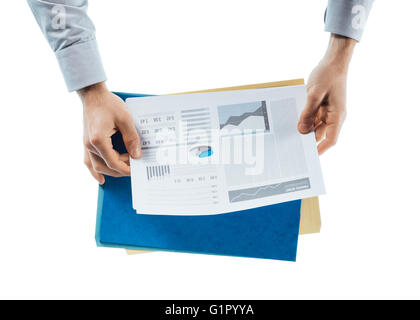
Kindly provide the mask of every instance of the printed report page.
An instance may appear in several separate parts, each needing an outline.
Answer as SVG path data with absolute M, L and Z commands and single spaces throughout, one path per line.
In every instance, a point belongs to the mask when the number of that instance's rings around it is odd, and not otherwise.
M 315 138 L 313 133 L 302 135 L 297 130 L 298 117 L 305 104 L 306 98 L 305 86 L 286 87 L 204 93 L 134 98 L 127 99 L 126 103 L 132 115 L 141 140 L 143 155 L 141 159 L 130 159 L 133 207 L 140 214 L 186 215 L 199 215 L 220 214 L 249 209 L 288 201 L 316 196 L 324 193 L 324 185 L 317 151 Z

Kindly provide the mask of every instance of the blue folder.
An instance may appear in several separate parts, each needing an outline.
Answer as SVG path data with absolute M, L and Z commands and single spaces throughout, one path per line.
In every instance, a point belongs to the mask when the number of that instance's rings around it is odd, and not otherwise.
M 107 177 L 105 184 L 99 187 L 96 232 L 96 241 L 98 246 L 133 249 L 171 251 L 236 256 L 295 261 L 296 257 L 299 229 L 301 200 L 293 201 L 247 210 L 224 214 L 200 216 L 178 216 L 137 214 L 132 206 L 131 185 L 130 177 L 119 178 Z M 126 152 L 120 133 L 116 133 L 112 138 L 114 148 L 121 153 Z M 130 97 L 142 97 L 148 95 L 120 93 L 116 93 L 124 100 Z

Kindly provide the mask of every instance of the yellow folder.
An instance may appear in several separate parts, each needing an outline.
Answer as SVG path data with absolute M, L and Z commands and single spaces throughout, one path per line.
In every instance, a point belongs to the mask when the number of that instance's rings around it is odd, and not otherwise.
M 301 203 L 301 214 L 299 234 L 320 233 L 321 224 L 320 211 L 318 197 L 303 199 Z M 302 85 L 304 84 L 304 79 L 293 79 L 295 80 L 290 80 L 273 82 L 238 86 L 221 88 L 204 90 L 190 92 L 178 93 L 177 94 L 199 93 L 237 90 L 256 89 L 275 87 L 289 86 Z M 137 250 L 127 250 L 127 254 L 135 254 L 149 252 L 151 251 Z

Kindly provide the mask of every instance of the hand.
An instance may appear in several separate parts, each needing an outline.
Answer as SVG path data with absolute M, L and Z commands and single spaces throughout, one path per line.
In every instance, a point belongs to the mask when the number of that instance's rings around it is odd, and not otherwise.
M 78 92 L 82 100 L 84 109 L 84 131 L 85 163 L 94 178 L 102 185 L 105 181 L 104 175 L 116 177 L 126 176 L 130 175 L 129 159 L 129 155 L 133 158 L 141 158 L 140 140 L 131 116 L 123 101 L 117 96 L 107 90 L 104 83 L 99 83 L 92 86 L 79 90 Z M 118 130 L 121 132 L 128 154 L 120 155 L 117 151 L 113 149 L 111 137 Z
M 336 144 L 341 128 L 346 117 L 346 88 L 347 72 L 351 57 L 356 41 L 348 38 L 332 35 L 327 53 L 316 68 L 312 72 L 309 78 L 307 86 L 307 102 L 305 107 L 300 116 L 298 124 L 298 130 L 303 134 L 315 131 L 316 140 L 318 143 L 318 153 L 321 155 L 328 149 Z

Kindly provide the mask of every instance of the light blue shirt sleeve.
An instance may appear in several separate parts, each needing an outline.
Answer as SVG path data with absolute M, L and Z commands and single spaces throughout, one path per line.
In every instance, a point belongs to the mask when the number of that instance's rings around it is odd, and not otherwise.
M 106 81 L 106 77 L 99 52 L 95 36 L 95 29 L 94 25 L 87 14 L 88 0 L 27 0 L 28 3 L 42 31 L 47 39 L 57 58 L 67 86 L 69 91 L 74 91 L 99 82 Z
M 95 27 L 87 14 L 88 0 L 27 0 L 40 27 L 56 56 L 69 91 L 74 91 L 99 82 L 105 81 L 106 77 L 95 37 Z M 325 18 L 325 31 L 345 36 L 360 41 L 364 28 L 374 0 L 329 0 Z
M 374 0 L 329 0 L 325 18 L 325 31 L 351 38 L 360 41 L 371 9 L 373 4 Z

